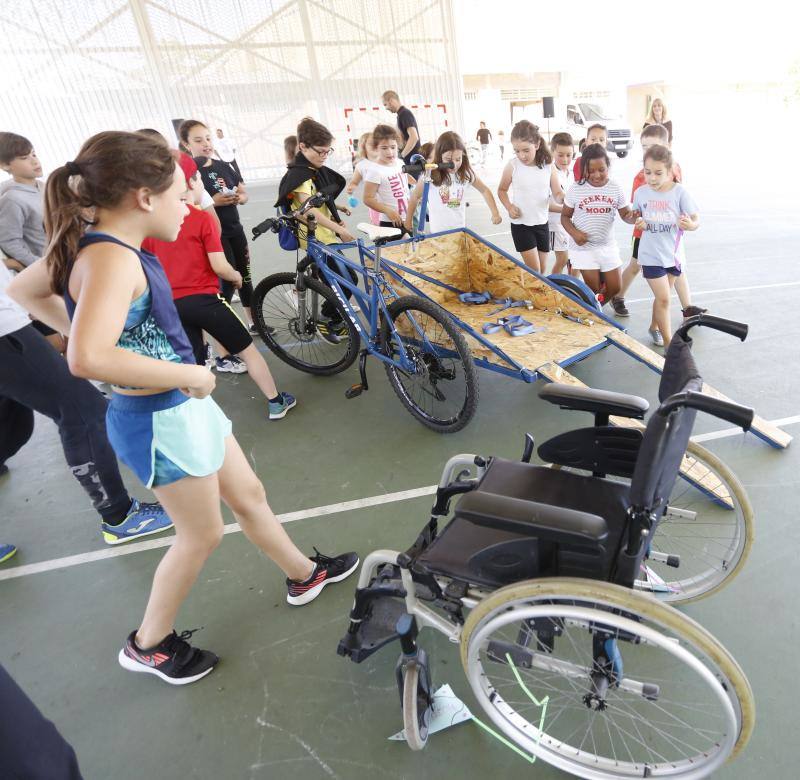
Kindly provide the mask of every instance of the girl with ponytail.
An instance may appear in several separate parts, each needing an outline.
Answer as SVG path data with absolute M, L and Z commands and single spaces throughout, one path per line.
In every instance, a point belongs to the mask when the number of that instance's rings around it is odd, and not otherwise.
M 47 321 L 53 313 L 54 292 L 63 296 L 72 320 L 67 356 L 72 374 L 107 381 L 114 389 L 106 420 L 109 439 L 117 454 L 157 496 L 174 522 L 176 538 L 157 568 L 145 613 L 138 629 L 130 633 L 119 654 L 119 663 L 128 670 L 154 674 L 172 685 L 188 684 L 210 673 L 219 659 L 213 652 L 193 648 L 188 642 L 191 632 L 176 633 L 172 624 L 207 558 L 224 535 L 219 498 L 231 508 L 245 535 L 286 572 L 289 604 L 304 604 L 314 599 L 328 583 L 342 580 L 356 569 L 359 559 L 353 552 L 333 558 L 318 554 L 309 559 L 294 545 L 268 505 L 264 489 L 231 432 L 231 423 L 210 396 L 215 384 L 214 374 L 196 362 L 173 303 L 169 283 L 156 257 L 140 249 L 145 237 L 174 242 L 187 211 L 187 183 L 171 152 L 162 143 L 137 133 L 103 132 L 87 140 L 76 159 L 55 171 L 48 180 L 45 197 L 45 226 L 51 240 L 44 258 L 19 275 L 8 291 L 33 314 Z

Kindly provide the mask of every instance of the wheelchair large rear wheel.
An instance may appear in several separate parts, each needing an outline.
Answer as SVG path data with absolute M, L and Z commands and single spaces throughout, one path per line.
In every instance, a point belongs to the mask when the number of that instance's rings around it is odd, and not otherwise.
M 636 589 L 649 592 L 660 600 L 675 604 L 691 602 L 708 596 L 725 586 L 739 573 L 749 554 L 754 534 L 753 510 L 745 490 L 735 475 L 717 456 L 694 442 L 690 441 L 683 465 L 689 469 L 689 478 L 682 476 L 677 480 L 669 499 L 668 508 L 655 533 L 648 558 L 644 561 L 641 576 L 635 583 Z M 679 562 L 677 568 L 669 564 Z
M 667 512 L 661 519 L 652 540 L 649 556 L 643 563 L 640 577 L 633 583 L 636 589 L 649 593 L 661 601 L 676 604 L 686 603 L 704 598 L 721 589 L 737 575 L 749 554 L 754 534 L 753 510 L 746 493 L 738 479 L 720 459 L 700 445 L 690 441 L 682 467 L 687 473 L 679 476 L 670 495 Z
M 463 429 L 472 418 L 477 407 L 479 393 L 477 373 L 466 340 L 448 314 L 435 303 L 417 296 L 405 296 L 392 302 L 386 309 L 402 344 L 397 343 L 385 318 L 381 325 L 381 342 L 384 353 L 396 360 L 401 356 L 400 346 L 414 367 L 414 371 L 405 371 L 395 364 L 384 364 L 390 384 L 407 410 L 424 425 L 439 433 L 451 433 Z
M 754 702 L 749 683 L 735 660 L 713 636 L 687 616 L 647 595 L 604 582 L 565 578 L 549 578 L 519 583 L 497 590 L 471 610 L 461 636 L 461 659 L 473 692 L 496 729 L 520 748 L 565 771 L 592 780 L 634 777 L 707 778 L 746 745 L 754 725 Z
M 264 343 L 280 359 L 295 368 L 314 375 L 332 375 L 342 372 L 352 364 L 357 356 L 359 347 L 359 336 L 332 290 L 314 278 L 305 277 L 306 292 L 305 317 L 300 316 L 296 284 L 296 272 L 270 274 L 253 289 L 252 312 L 255 324 Z M 329 319 L 323 315 L 322 308 L 325 303 L 336 312 L 343 332 L 339 335 L 331 335 L 327 326 Z

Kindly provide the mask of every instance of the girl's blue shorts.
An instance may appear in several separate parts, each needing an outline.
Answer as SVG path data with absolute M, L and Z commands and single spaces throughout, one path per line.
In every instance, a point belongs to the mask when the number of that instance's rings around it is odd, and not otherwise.
M 132 470 L 146 487 L 166 485 L 188 476 L 202 477 L 215 473 L 222 467 L 225 454 L 225 438 L 231 434 L 232 428 L 230 421 L 210 396 L 201 399 L 189 398 L 177 389 L 162 393 L 145 396 L 131 396 L 114 393 L 107 411 L 106 420 L 108 438 L 119 459 Z

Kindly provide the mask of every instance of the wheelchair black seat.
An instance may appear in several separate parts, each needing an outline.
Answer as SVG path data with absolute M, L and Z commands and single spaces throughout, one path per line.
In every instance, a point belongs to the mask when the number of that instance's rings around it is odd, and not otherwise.
M 455 509 L 454 517 L 417 561 L 426 571 L 481 586 L 495 588 L 517 581 L 547 576 L 576 576 L 608 580 L 623 534 L 629 502 L 629 486 L 622 483 L 524 463 L 495 458 L 491 462 L 479 485 L 460 499 Z

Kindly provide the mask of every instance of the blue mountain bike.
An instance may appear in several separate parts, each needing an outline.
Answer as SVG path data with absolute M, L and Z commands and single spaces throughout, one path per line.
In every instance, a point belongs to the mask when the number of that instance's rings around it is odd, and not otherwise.
M 476 410 L 479 395 L 477 374 L 466 339 L 446 312 L 434 302 L 415 295 L 400 295 L 390 284 L 381 261 L 381 247 L 407 232 L 402 228 L 381 227 L 363 223 L 357 227 L 374 244 L 370 249 L 361 241 L 326 246 L 316 238 L 316 222 L 310 210 L 322 206 L 331 195 L 322 192 L 306 200 L 299 210 L 266 220 L 252 229 L 254 239 L 265 233 L 287 230 L 307 240 L 306 256 L 299 252 L 296 271 L 272 274 L 255 286 L 252 302 L 253 317 L 263 341 L 276 356 L 293 367 L 314 375 L 333 375 L 348 369 L 359 355 L 360 382 L 347 389 L 346 398 L 354 398 L 367 389 L 366 358 L 371 355 L 383 364 L 390 384 L 405 408 L 422 424 L 439 433 L 457 432 L 469 423 Z M 345 251 L 357 252 L 357 260 L 345 256 Z

